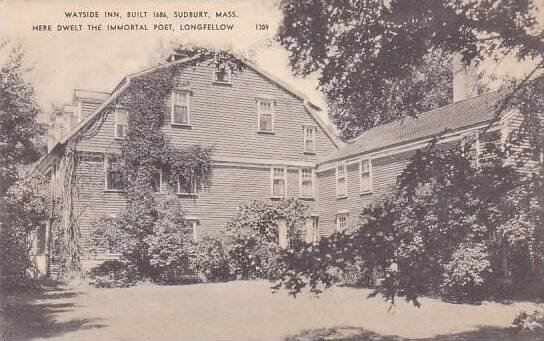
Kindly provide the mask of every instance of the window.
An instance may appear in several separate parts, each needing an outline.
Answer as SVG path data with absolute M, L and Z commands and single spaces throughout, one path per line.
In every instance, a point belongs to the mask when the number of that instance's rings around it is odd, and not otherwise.
M 161 192 L 162 182 L 162 175 L 163 177 L 162 170 L 153 174 L 152 183 L 153 190 L 156 192 Z
M 480 137 L 478 132 L 475 132 L 464 135 L 462 138 L 461 143 L 462 152 L 465 157 L 469 159 L 473 167 L 478 167 L 479 163 L 480 149 Z
M 172 124 L 183 125 L 190 125 L 190 95 L 189 91 L 181 90 L 173 90 L 172 95 L 171 121 Z
M 114 136 L 116 138 L 124 138 L 127 136 L 128 126 L 127 121 L 128 123 L 128 113 L 126 109 L 120 108 L 116 108 L 114 114 L 115 125 Z
M 313 169 L 311 168 L 302 168 L 300 171 L 300 197 L 305 198 L 312 198 L 315 196 L 314 187 L 314 176 Z
M 105 158 L 106 169 L 106 173 L 105 190 L 124 190 L 124 181 L 122 171 L 118 162 L 115 158 Z
M 219 68 L 215 69 L 214 74 L 214 82 L 223 83 L 231 83 L 231 72 L 230 68 L 226 67 L 222 67 L 224 68 Z
M 287 173 L 286 168 L 275 167 L 271 169 L 272 181 L 272 197 L 285 197 L 287 192 L 287 187 L 286 189 L 287 183 L 286 179 Z
M 347 230 L 348 226 L 348 213 L 338 213 L 336 216 L 336 230 L 337 232 L 341 232 Z
M 177 186 L 177 190 L 178 194 L 181 194 L 192 195 L 196 193 L 196 183 L 194 177 L 190 176 L 189 177 L 180 175 L 178 178 Z
M 347 195 L 347 189 L 346 168 L 346 164 L 344 163 L 336 166 L 336 193 L 337 197 L 346 197 Z
M 314 126 L 304 126 L 304 152 L 307 153 L 315 153 L 315 143 L 316 127 Z
M 273 117 L 273 100 L 258 99 L 258 131 L 263 132 L 273 132 L 273 124 L 274 126 Z
M 305 242 L 310 244 L 313 243 L 317 243 L 319 238 L 318 233 L 318 217 L 316 216 L 312 216 L 306 220 L 305 233 Z
M 368 193 L 372 191 L 372 164 L 371 159 L 364 159 L 366 160 L 361 160 L 360 165 L 360 192 L 363 193 Z

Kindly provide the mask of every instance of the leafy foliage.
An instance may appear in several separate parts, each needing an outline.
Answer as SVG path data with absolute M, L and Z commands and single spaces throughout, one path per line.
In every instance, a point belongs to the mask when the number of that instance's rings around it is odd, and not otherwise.
M 210 185 L 212 172 L 211 159 L 214 148 L 195 145 L 182 148 L 175 147 L 168 141 L 163 132 L 162 127 L 165 121 L 165 103 L 175 86 L 181 86 L 173 76 L 196 64 L 208 61 L 219 68 L 228 68 L 234 71 L 241 71 L 242 64 L 231 55 L 225 52 L 196 48 L 181 48 L 176 51 L 185 62 L 171 65 L 138 77 L 133 80 L 129 89 L 116 104 L 125 108 L 129 111 L 127 137 L 121 144 L 121 154 L 117 159 L 126 181 L 127 208 L 115 219 L 107 218 L 103 220 L 100 228 L 95 232 L 95 244 L 98 249 L 105 248 L 121 252 L 124 258 L 135 266 L 140 275 L 161 282 L 177 282 L 203 266 L 197 265 L 191 260 L 196 253 L 199 259 L 213 267 L 206 270 L 206 275 L 213 280 L 224 273 L 223 265 L 220 260 L 213 261 L 204 252 L 217 253 L 221 246 L 208 242 L 209 249 L 203 250 L 204 246 L 196 247 L 192 239 L 190 228 L 185 219 L 181 202 L 175 193 L 178 179 L 182 177 L 195 183 L 195 187 L 202 190 Z M 168 186 L 165 192 L 157 194 L 156 178 L 161 171 Z
M 363 264 L 367 273 L 380 272 L 381 280 L 375 291 L 393 302 L 398 295 L 418 305 L 417 298 L 422 295 L 437 293 L 456 299 L 476 300 L 498 294 L 503 296 L 513 290 L 520 291 L 541 287 L 544 280 L 542 274 L 543 246 L 541 217 L 542 207 L 536 203 L 541 194 L 538 186 L 543 180 L 534 173 L 527 177 L 514 165 L 506 161 L 505 154 L 494 144 L 489 144 L 486 149 L 493 157 L 483 158 L 478 166 L 471 158 L 470 144 L 458 145 L 446 150 L 432 146 L 426 150 L 418 151 L 398 180 L 398 187 L 389 200 L 363 211 L 358 229 L 350 234 L 336 234 L 320 241 L 319 245 L 305 248 L 301 253 L 286 256 L 286 265 L 277 288 L 284 286 L 294 295 L 307 286 L 316 293 L 336 282 L 335 271 L 346 271 L 352 264 Z
M 507 53 L 515 51 L 517 58 L 530 58 L 542 56 L 544 45 L 535 17 L 535 1 L 504 0 L 499 2 L 474 0 L 469 1 L 399 0 L 386 1 L 370 0 L 348 2 L 312 0 L 308 1 L 283 0 L 280 6 L 284 17 L 279 32 L 279 41 L 290 53 L 290 61 L 294 71 L 305 75 L 316 71 L 320 72 L 319 83 L 333 109 L 332 117 L 346 139 L 353 138 L 370 127 L 385 123 L 404 115 L 414 115 L 441 105 L 452 98 L 448 84 L 451 78 L 445 57 L 459 52 L 466 63 L 471 62 L 477 63 L 486 58 L 500 59 Z
M 22 287 L 29 283 L 30 277 L 34 266 L 30 254 L 32 242 L 32 234 L 40 224 L 44 223 L 46 218 L 46 204 L 48 181 L 42 175 L 24 172 L 16 182 L 12 184 L 0 202 L 0 211 L 3 212 L 0 221 L 0 258 L 2 287 L 6 290 Z
M 133 265 L 127 262 L 116 260 L 109 260 L 111 261 L 106 261 L 91 270 L 88 275 L 96 288 L 119 288 L 128 287 L 136 283 L 139 279 L 139 275 Z
M 280 260 L 283 250 L 279 245 L 279 231 L 278 220 L 281 218 L 286 220 L 288 238 L 299 239 L 306 220 L 309 216 L 309 211 L 307 206 L 299 200 L 290 198 L 277 201 L 255 201 L 241 208 L 238 213 L 227 225 L 227 232 L 231 262 L 234 264 L 235 274 L 238 278 L 274 278 L 282 265 Z
M 26 71 L 23 65 L 24 54 L 20 48 L 15 48 L 8 53 L 9 45 L 5 42 L 0 42 L 0 54 L 4 57 L 0 70 L 0 189 L 0 195 L 4 195 L 9 186 L 14 183 L 18 176 L 17 167 L 22 164 L 28 164 L 37 160 L 39 156 L 39 150 L 36 144 L 36 139 L 42 132 L 36 121 L 38 113 L 38 108 L 34 100 L 34 94 L 33 87 L 23 78 Z
M 521 331 L 539 331 L 544 332 L 544 311 L 535 310 L 531 314 L 524 311 L 518 314 L 514 319 L 513 324 L 515 328 Z
M 3 57 L 0 69 L 0 225 L 0 284 L 4 290 L 19 288 L 29 283 L 29 276 L 33 266 L 29 252 L 30 248 L 31 234 L 45 219 L 45 196 L 46 180 L 38 175 L 32 175 L 25 166 L 37 160 L 40 151 L 35 142 L 42 132 L 36 121 L 38 110 L 34 100 L 33 86 L 24 80 L 25 69 L 23 65 L 23 53 L 18 47 L 8 52 L 8 46 L 6 42 L 0 42 L 0 53 Z

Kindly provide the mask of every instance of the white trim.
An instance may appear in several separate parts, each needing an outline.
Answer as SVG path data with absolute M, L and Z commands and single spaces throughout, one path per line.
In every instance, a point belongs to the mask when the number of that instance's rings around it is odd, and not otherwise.
M 271 198 L 286 198 L 288 194 L 287 172 L 287 167 L 285 166 L 274 166 L 270 168 L 271 182 L 271 190 L 270 192 Z M 275 169 L 282 169 L 283 171 L 284 191 L 284 195 L 275 195 L 274 192 L 274 181 L 276 178 L 274 172 Z
M 266 166 L 267 168 L 271 166 L 281 166 L 297 168 L 302 167 L 308 167 L 315 168 L 316 165 L 315 162 L 310 161 L 306 161 L 275 159 L 245 158 L 247 157 L 214 157 L 212 161 L 214 165 L 223 165 L 239 164 L 251 166 L 254 165 Z
M 190 126 L 191 124 L 191 117 L 190 100 L 191 94 L 190 90 L 185 89 L 181 88 L 174 88 L 171 92 L 171 99 L 170 97 L 171 104 L 170 119 L 171 117 L 170 123 L 171 125 L 184 126 Z M 174 122 L 174 110 L 175 106 L 174 95 L 177 91 L 178 94 L 184 94 L 185 96 L 186 103 L 187 109 L 187 122 L 185 123 Z
M 372 158 L 364 158 L 360 160 L 359 165 L 359 184 L 360 194 L 365 194 L 372 193 L 373 189 L 373 179 L 372 162 Z M 368 173 L 367 171 L 369 178 L 369 188 L 364 190 L 363 189 L 362 185 L 363 185 L 362 179 L 363 171 L 363 163 L 364 161 L 368 161 Z
M 348 191 L 347 170 L 347 164 L 346 162 L 342 162 L 338 164 L 337 163 L 335 172 L 336 180 L 336 198 L 346 198 L 348 195 Z M 339 183 L 339 179 L 341 178 L 345 179 L 344 180 L 344 189 L 343 193 L 340 192 Z M 343 177 L 339 176 L 339 169 L 340 169 L 343 168 Z
M 316 184 L 316 179 L 314 169 L 309 167 L 303 167 L 299 169 L 299 197 L 305 199 L 314 199 L 316 196 L 315 186 Z M 310 196 L 304 196 L 302 192 L 303 184 L 303 171 L 308 169 L 311 173 L 312 189 L 311 193 L 312 192 Z
M 274 130 L 275 126 L 274 101 L 272 98 L 268 99 L 257 97 L 256 96 L 257 108 L 257 132 L 262 133 L 274 133 L 275 129 Z M 261 130 L 261 103 L 269 103 L 270 105 L 271 126 L 271 130 Z

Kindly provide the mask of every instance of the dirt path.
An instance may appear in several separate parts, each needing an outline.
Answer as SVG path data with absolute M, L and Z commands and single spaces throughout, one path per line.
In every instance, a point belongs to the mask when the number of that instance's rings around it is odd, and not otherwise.
M 369 291 L 363 289 L 335 288 L 325 293 L 317 299 L 306 294 L 293 299 L 284 292 L 271 294 L 269 283 L 256 281 L 178 286 L 142 286 L 124 289 L 95 289 L 83 286 L 59 287 L 40 295 L 23 295 L 8 298 L 9 330 L 3 332 L 7 340 L 127 340 L 373 340 L 407 340 L 416 339 L 439 340 L 535 340 L 544 339 L 534 335 L 525 337 L 503 330 L 520 310 L 534 310 L 537 305 L 530 303 L 519 303 L 508 305 L 487 302 L 479 306 L 451 304 L 431 299 L 423 299 L 421 309 L 401 302 L 389 312 L 389 305 L 378 298 L 366 299 Z

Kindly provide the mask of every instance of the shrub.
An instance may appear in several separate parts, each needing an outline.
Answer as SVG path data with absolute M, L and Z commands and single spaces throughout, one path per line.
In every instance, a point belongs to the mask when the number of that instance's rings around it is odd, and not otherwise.
M 229 244 L 224 235 L 210 237 L 206 236 L 200 239 L 194 246 L 194 250 L 192 256 L 193 267 L 197 272 L 201 280 L 205 282 L 210 282 L 227 281 L 235 279 L 234 267 L 231 262 L 231 256 L 229 252 Z
M 361 287 L 370 287 L 374 286 L 377 279 L 377 273 L 370 270 L 362 261 L 358 261 L 353 263 L 346 266 L 341 272 L 339 281 L 344 285 L 348 286 Z
M 141 198 L 143 202 L 134 203 L 116 217 L 101 217 L 95 222 L 96 226 L 91 238 L 91 245 L 95 252 L 107 252 L 120 253 L 123 260 L 133 265 L 141 277 L 164 283 L 180 282 L 193 273 L 189 259 L 193 248 L 191 231 L 185 220 L 179 199 L 172 193 L 167 192 Z
M 534 312 L 530 313 L 524 311 L 518 314 L 515 318 L 513 322 L 514 328 L 515 328 L 521 331 L 540 331 L 544 332 L 544 311 L 535 310 Z
M 477 243 L 475 244 L 461 244 L 458 249 L 452 255 L 452 259 L 444 267 L 444 279 L 443 286 L 445 295 L 460 300 L 476 301 L 483 295 L 482 291 L 487 277 L 491 271 L 491 264 L 488 259 L 489 255 L 485 244 Z
M 140 278 L 135 267 L 130 263 L 117 260 L 109 260 L 96 267 L 92 268 L 89 272 L 88 276 L 92 280 L 92 284 L 96 287 L 101 288 L 106 288 L 127 287 L 135 284 Z
M 264 278 L 271 279 L 276 277 L 282 265 L 282 255 L 284 251 L 278 244 L 279 238 L 278 219 L 286 219 L 288 238 L 299 240 L 306 220 L 309 216 L 308 206 L 296 199 L 284 199 L 277 201 L 255 201 L 241 208 L 238 213 L 227 225 L 227 232 L 230 258 L 237 278 Z

